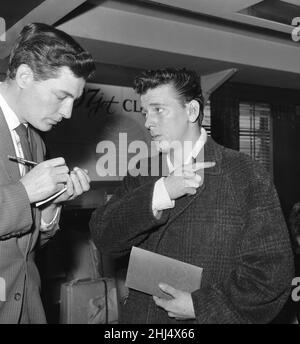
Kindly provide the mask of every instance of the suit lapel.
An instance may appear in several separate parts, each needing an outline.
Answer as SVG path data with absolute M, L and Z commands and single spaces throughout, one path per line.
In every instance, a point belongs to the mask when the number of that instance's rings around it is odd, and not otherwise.
M 12 182 L 17 182 L 21 177 L 18 165 L 17 163 L 9 160 L 7 156 L 11 155 L 15 156 L 16 154 L 10 131 L 1 108 L 0 109 L 0 136 L 1 140 L 0 151 L 0 157 L 6 170 L 8 177 Z M 32 232 L 30 232 L 18 238 L 17 240 L 20 250 L 25 256 L 27 251 L 28 244 L 31 238 Z
M 19 181 L 21 177 L 18 165 L 17 163 L 9 160 L 7 156 L 11 155 L 15 156 L 16 154 L 10 131 L 1 108 L 0 106 L 0 138 L 1 142 L 0 147 L 0 158 L 6 171 L 8 180 L 15 181 L 13 182 Z M 18 244 L 20 249 L 23 253 L 25 255 L 30 252 L 35 243 L 39 233 L 40 232 L 35 230 L 19 238 L 18 239 Z M 43 160 L 43 153 L 42 143 L 40 138 L 32 126 L 30 132 L 30 140 L 32 147 L 33 159 L 39 162 Z M 41 211 L 37 209 L 32 207 L 32 212 L 34 224 L 34 228 L 40 228 Z
M 13 181 L 18 181 L 21 177 L 18 165 L 17 163 L 8 159 L 8 155 L 12 155 L 15 156 L 16 154 L 15 150 L 10 131 L 1 108 L 0 109 L 0 136 L 1 140 L 0 151 L 0 157 L 6 170 L 9 179 Z

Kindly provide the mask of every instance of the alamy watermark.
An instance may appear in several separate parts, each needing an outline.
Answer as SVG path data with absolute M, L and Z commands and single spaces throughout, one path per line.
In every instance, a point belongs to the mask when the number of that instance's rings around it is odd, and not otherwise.
M 160 159 L 158 155 L 157 156 L 158 151 L 162 151 L 176 154 L 176 163 L 177 167 L 185 165 L 184 159 L 190 155 L 192 151 L 193 145 L 192 141 L 185 141 L 182 143 L 178 141 L 168 142 L 167 140 L 151 141 L 151 146 L 149 147 L 144 141 L 136 140 L 133 141 L 128 144 L 127 133 L 119 133 L 118 139 L 118 143 L 107 140 L 100 141 L 97 145 L 96 152 L 99 156 L 96 165 L 96 172 L 99 177 L 114 177 L 116 176 L 123 177 L 127 175 L 136 176 L 150 176 L 154 177 L 159 176 L 169 176 L 169 169 L 165 159 Z M 204 150 L 203 148 L 197 156 L 195 163 L 200 163 L 204 162 Z M 179 168 L 174 171 L 174 175 L 182 176 L 182 169 Z
M 300 301 L 300 277 L 294 277 L 292 281 L 292 285 L 296 287 L 292 290 L 292 292 L 291 297 L 294 302 L 296 302 Z
M 2 302 L 6 301 L 6 283 L 4 278 L 0 277 L 0 302 Z
M 292 32 L 291 37 L 292 35 L 292 40 L 295 42 L 299 42 L 300 40 L 300 17 L 296 17 L 294 18 L 293 19 L 291 25 L 296 27 L 292 30 Z
M 4 18 L 0 17 L 0 41 L 4 41 L 2 42 L 6 41 L 6 24 Z

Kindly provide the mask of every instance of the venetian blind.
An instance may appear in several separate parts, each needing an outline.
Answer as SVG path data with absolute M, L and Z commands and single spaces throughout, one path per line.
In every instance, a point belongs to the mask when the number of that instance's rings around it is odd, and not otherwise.
M 206 130 L 208 135 L 211 135 L 211 116 L 210 101 L 208 101 L 204 109 L 204 115 L 202 123 L 202 125 L 205 129 Z
M 257 103 L 248 103 L 240 103 L 239 109 L 240 113 L 239 122 L 239 135 L 240 151 L 249 155 L 254 159 L 258 161 L 271 173 L 273 169 L 272 152 L 272 132 L 271 109 L 269 104 Z

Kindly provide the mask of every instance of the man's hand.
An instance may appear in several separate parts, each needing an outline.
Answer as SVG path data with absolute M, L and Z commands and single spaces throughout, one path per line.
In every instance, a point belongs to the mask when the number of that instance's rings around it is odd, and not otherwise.
M 199 163 L 191 164 L 184 165 L 177 169 L 169 176 L 164 179 L 164 183 L 167 191 L 171 200 L 175 200 L 187 194 L 194 195 L 201 182 L 201 176 L 195 173 L 197 170 L 212 167 L 216 164 L 213 162 L 197 162 Z
M 64 158 L 60 157 L 60 158 L 51 159 L 40 163 L 36 166 L 24 176 L 20 180 L 24 186 L 28 195 L 31 204 L 45 199 L 49 197 L 63 188 L 70 178 L 68 173 L 70 169 L 66 166 Z
M 88 175 L 86 170 L 81 169 L 77 167 L 75 167 L 70 173 L 66 184 L 67 190 L 61 195 L 55 199 L 54 199 L 52 203 L 54 204 L 58 204 L 66 201 L 75 199 L 77 197 L 90 189 L 90 183 L 91 181 Z
M 154 302 L 155 300 L 156 305 L 162 308 L 167 312 L 169 317 L 178 319 L 179 320 L 195 319 L 195 315 L 193 303 L 192 298 L 190 293 L 179 290 L 172 287 L 166 284 L 160 283 L 159 288 L 165 293 L 171 295 L 174 299 L 169 300 L 153 296 Z
M 60 204 L 66 201 L 71 200 L 82 194 L 84 192 L 90 190 L 90 179 L 88 175 L 88 170 L 83 170 L 77 167 L 75 167 L 70 173 L 66 184 L 67 190 L 62 194 L 56 198 L 51 202 L 47 202 L 45 207 L 42 210 L 42 218 L 45 223 L 50 223 L 53 219 Z

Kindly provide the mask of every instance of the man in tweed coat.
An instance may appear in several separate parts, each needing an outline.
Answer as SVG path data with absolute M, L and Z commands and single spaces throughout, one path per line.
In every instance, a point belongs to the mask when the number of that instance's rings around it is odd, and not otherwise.
M 203 115 L 203 102 L 198 76 L 193 71 L 168 69 L 146 72 L 136 78 L 135 89 L 141 96 L 142 110 L 146 118 L 145 124 L 168 166 L 169 174 L 163 177 L 126 175 L 121 186 L 106 205 L 96 210 L 92 215 L 90 226 L 96 244 L 103 254 L 118 256 L 128 254 L 134 245 L 203 268 L 201 288 L 190 294 L 164 284 L 158 286 L 173 298 L 169 300 L 155 297 L 130 289 L 128 297 L 121 310 L 121 323 L 266 323 L 272 321 L 280 311 L 288 298 L 293 274 L 293 262 L 289 237 L 276 192 L 270 176 L 260 165 L 244 154 L 222 147 L 212 140 L 201 126 Z M 185 142 L 192 142 L 190 150 L 182 149 Z M 194 170 L 203 167 L 200 175 Z
M 0 301 L 0 323 L 42 323 L 46 321 L 39 291 L 40 285 L 39 273 L 34 262 L 35 251 L 54 235 L 58 227 L 59 216 L 62 202 L 73 198 L 89 189 L 89 178 L 84 171 L 78 168 L 70 173 L 62 157 L 44 161 L 45 147 L 40 136 L 35 129 L 47 131 L 64 118 L 70 118 L 74 99 L 80 96 L 88 76 L 94 69 L 93 59 L 70 36 L 46 24 L 36 23 L 25 26 L 11 51 L 6 80 L 0 84 L 0 276 L 1 280 Z M 22 157 L 39 163 L 29 171 L 26 166 L 9 159 L 8 155 Z M 45 199 L 62 189 L 66 184 L 67 190 L 60 196 L 40 207 L 35 204 Z

